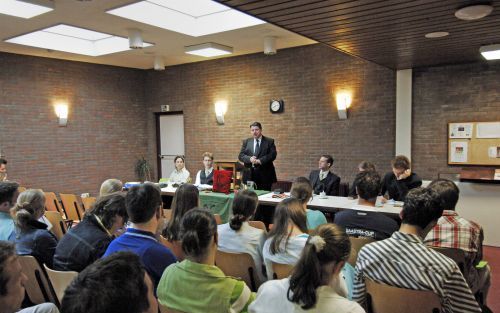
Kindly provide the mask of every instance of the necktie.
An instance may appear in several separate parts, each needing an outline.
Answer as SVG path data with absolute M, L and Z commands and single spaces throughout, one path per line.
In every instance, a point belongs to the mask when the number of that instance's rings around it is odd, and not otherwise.
M 260 148 L 260 140 L 257 139 L 256 145 L 254 153 L 255 156 L 257 156 L 259 152 Z

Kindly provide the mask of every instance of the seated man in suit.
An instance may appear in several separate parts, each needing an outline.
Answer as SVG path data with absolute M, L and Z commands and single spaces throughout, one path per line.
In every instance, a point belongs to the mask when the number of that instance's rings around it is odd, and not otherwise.
M 410 160 L 406 156 L 398 155 L 391 162 L 392 168 L 392 172 L 387 173 L 383 178 L 381 194 L 389 199 L 393 199 L 397 201 L 404 201 L 407 194 L 411 189 L 419 187 L 422 185 L 422 179 L 416 174 L 411 171 L 411 167 Z M 384 194 L 388 193 L 388 196 Z
M 324 191 L 326 195 L 334 196 L 338 196 L 339 193 L 340 177 L 330 172 L 330 169 L 333 164 L 334 160 L 331 155 L 322 155 L 319 160 L 319 169 L 311 171 L 309 178 L 313 188 L 315 194 L 319 194 Z

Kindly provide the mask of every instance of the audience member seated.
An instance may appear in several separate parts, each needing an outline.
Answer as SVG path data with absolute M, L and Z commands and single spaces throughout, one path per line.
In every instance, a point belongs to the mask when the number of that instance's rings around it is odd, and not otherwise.
M 294 198 L 290 198 L 284 200 L 279 203 L 276 209 L 273 221 L 273 227 L 270 232 L 268 238 L 265 242 L 263 250 L 263 255 L 267 276 L 269 280 L 273 279 L 273 275 L 272 262 L 283 264 L 295 265 L 300 256 L 308 238 L 307 230 L 306 215 L 300 201 Z
M 398 155 L 391 162 L 392 168 L 392 172 L 387 173 L 384 178 L 382 184 L 381 194 L 388 199 L 392 199 L 396 201 L 404 201 L 408 191 L 414 188 L 420 187 L 422 184 L 421 178 L 411 171 L 411 167 L 409 159 L 406 156 Z
M 102 184 L 100 188 L 100 197 L 105 196 L 113 193 L 120 192 L 121 192 L 123 188 L 123 184 L 120 180 L 116 179 L 106 179 Z
M 185 168 L 185 160 L 184 156 L 177 156 L 174 158 L 175 168 L 172 172 L 169 179 L 171 183 L 179 184 L 183 183 L 187 183 L 190 182 L 190 175 L 189 171 Z
M 324 191 L 326 195 L 334 196 L 338 196 L 339 193 L 340 177 L 334 174 L 330 170 L 334 161 L 333 157 L 329 155 L 322 155 L 319 160 L 319 169 L 311 171 L 309 177 L 309 181 L 311 182 L 315 194 L 319 194 Z
M 114 238 L 114 234 L 120 229 L 123 228 L 128 219 L 128 217 L 125 206 L 125 195 L 119 192 L 100 197 L 90 210 L 84 216 L 83 220 L 67 232 L 57 245 L 54 256 L 54 269 L 61 271 L 75 271 L 80 272 L 95 261 L 102 257 L 108 246 Z
M 362 161 L 358 166 L 358 169 L 359 173 L 367 171 L 371 171 L 376 172 L 376 169 L 374 164 L 370 162 L 366 161 Z M 358 195 L 356 190 L 357 184 L 358 183 L 356 177 L 350 187 L 348 196 L 354 198 L 356 198 Z
M 170 250 L 156 240 L 155 235 L 161 215 L 161 192 L 158 186 L 151 183 L 145 183 L 130 188 L 126 196 L 126 211 L 131 222 L 130 226 L 124 234 L 112 241 L 105 252 L 104 257 L 108 256 L 117 251 L 130 251 L 136 253 L 140 258 L 152 280 L 156 289 L 164 269 L 169 265 L 176 262 L 176 258 Z
M 359 195 L 358 204 L 353 206 L 351 210 L 344 210 L 336 213 L 334 223 L 344 227 L 346 232 L 349 236 L 360 237 L 367 237 L 379 240 L 389 238 L 399 227 L 395 220 L 377 211 L 375 206 L 377 198 L 379 194 L 381 183 L 381 179 L 378 173 L 373 171 L 360 172 L 356 177 L 357 185 L 357 194 Z
M 118 252 L 106 258 L 98 260 L 80 273 L 70 284 L 65 291 L 61 306 L 61 311 L 65 313 L 125 313 L 158 313 L 158 304 L 153 292 L 154 288 L 151 279 L 143 266 L 139 257 L 133 253 L 129 252 Z
M 182 247 L 186 259 L 179 263 L 172 264 L 164 272 L 158 287 L 158 299 L 161 305 L 177 311 L 194 313 L 217 312 L 247 312 L 249 303 L 254 300 L 255 296 L 243 281 L 225 275 L 215 264 L 218 238 L 217 233 L 217 225 L 213 214 L 204 209 L 192 209 L 184 216 L 181 223 Z
M 366 245 L 360 250 L 356 265 L 356 271 L 353 299 L 360 303 L 365 304 L 366 294 L 365 277 L 376 282 L 402 288 L 417 290 L 429 290 L 437 294 L 441 299 L 442 308 L 444 313 L 459 312 L 481 312 L 481 311 L 457 265 L 453 260 L 435 251 L 424 245 L 423 240 L 427 234 L 437 223 L 443 212 L 438 195 L 435 191 L 427 188 L 416 188 L 408 193 L 401 213 L 402 223 L 400 229 L 387 239 Z
M 308 230 L 314 229 L 318 226 L 327 223 L 326 217 L 321 211 L 308 209 L 307 205 L 313 195 L 313 191 L 310 182 L 307 178 L 303 177 L 298 177 L 294 182 L 291 187 L 290 195 L 294 198 L 298 199 L 301 203 L 303 208 L 306 213 L 307 226 Z
M 16 204 L 12 210 L 15 222 L 15 232 L 11 234 L 9 240 L 15 242 L 18 255 L 31 255 L 37 259 L 40 264 L 45 264 L 52 269 L 53 258 L 54 252 L 57 245 L 57 239 L 54 234 L 48 231 L 45 223 L 38 221 L 43 215 L 45 211 L 45 195 L 41 190 L 29 189 L 20 194 Z
M 465 219 L 459 216 L 455 209 L 457 203 L 459 198 L 459 189 L 452 181 L 444 179 L 439 179 L 430 183 L 429 188 L 435 191 L 439 194 L 444 209 L 442 217 L 438 221 L 437 225 L 431 230 L 425 239 L 425 243 L 429 246 L 445 248 L 457 248 L 463 250 L 465 254 L 465 262 L 467 277 L 465 277 L 474 295 L 479 291 L 483 296 L 485 305 L 490 283 L 490 269 L 488 265 L 478 270 L 476 267 L 482 259 L 483 232 L 481 226 L 474 222 Z
M 14 221 L 10 213 L 10 209 L 15 205 L 17 198 L 19 194 L 18 189 L 19 185 L 14 182 L 4 181 L 0 181 L 0 240 L 8 240 L 14 232 L 15 228 Z
M 238 192 L 233 201 L 232 209 L 233 215 L 229 223 L 223 224 L 218 226 L 218 248 L 220 251 L 236 253 L 247 253 L 251 255 L 254 261 L 259 281 L 262 282 L 266 280 L 266 278 L 262 271 L 263 260 L 262 253 L 263 246 L 266 239 L 266 234 L 264 230 L 252 227 L 248 222 L 254 216 L 258 203 L 258 197 L 255 192 L 247 190 L 243 190 Z
M 171 242 L 178 241 L 180 240 L 180 230 L 181 220 L 184 215 L 190 210 L 199 206 L 199 190 L 193 185 L 189 184 L 185 184 L 178 187 L 176 191 L 173 198 L 171 207 L 172 211 L 172 215 L 165 228 L 162 232 L 162 234 L 165 238 Z
M 49 303 L 42 304 L 20 310 L 25 294 L 24 284 L 27 282 L 28 278 L 22 271 L 22 267 L 15 252 L 15 246 L 10 242 L 4 241 L 0 241 L 0 312 L 3 313 L 57 313 L 59 312 L 55 304 Z
M 7 160 L 3 158 L 0 158 L 0 182 L 7 181 Z
M 195 183 L 195 185 L 201 185 L 199 184 L 209 185 L 213 185 L 213 154 L 209 152 L 205 152 L 203 155 L 203 161 L 204 169 L 199 171 L 198 172 L 196 176 Z
M 292 312 L 344 313 L 363 313 L 364 311 L 360 305 L 355 302 L 346 299 L 347 293 L 346 286 L 341 274 L 342 269 L 350 253 L 350 243 L 348 238 L 341 228 L 333 224 L 320 225 L 309 238 L 303 252 L 290 277 L 280 280 L 274 280 L 267 282 L 259 288 L 256 300 L 250 305 L 249 312 L 256 313 Z

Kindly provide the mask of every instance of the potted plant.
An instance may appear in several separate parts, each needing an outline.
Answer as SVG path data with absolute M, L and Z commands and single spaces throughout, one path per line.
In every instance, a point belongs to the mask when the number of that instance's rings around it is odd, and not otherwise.
M 139 181 L 143 182 L 146 181 L 151 181 L 151 176 L 152 166 L 143 156 L 136 161 L 135 168 L 135 173 Z

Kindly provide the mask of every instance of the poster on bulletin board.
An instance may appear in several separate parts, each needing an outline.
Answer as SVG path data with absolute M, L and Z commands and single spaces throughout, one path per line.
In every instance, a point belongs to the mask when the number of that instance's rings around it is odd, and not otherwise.
M 481 165 L 500 166 L 500 122 L 461 122 L 459 123 L 448 123 L 448 164 L 453 165 Z

